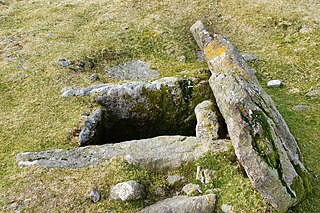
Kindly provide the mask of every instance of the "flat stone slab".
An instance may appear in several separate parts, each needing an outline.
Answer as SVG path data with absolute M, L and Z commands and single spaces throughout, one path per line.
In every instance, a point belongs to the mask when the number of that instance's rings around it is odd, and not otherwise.
M 145 208 L 138 212 L 139 213 L 210 213 L 214 212 L 215 205 L 217 200 L 215 194 L 207 194 L 209 195 L 197 196 L 193 197 L 183 196 L 176 196 L 158 202 Z
M 212 140 L 194 137 L 178 136 L 160 136 L 158 137 L 112 144 L 107 144 L 99 146 L 92 146 L 80 147 L 72 149 L 62 149 L 38 152 L 29 152 L 18 154 L 16 157 L 20 167 L 35 165 L 46 168 L 80 168 L 98 164 L 107 161 L 116 156 L 122 156 L 128 162 L 153 171 L 167 171 L 176 169 L 180 167 L 184 164 L 195 160 L 209 152 L 221 152 L 228 151 L 230 142 L 226 140 Z
M 112 67 L 106 70 L 107 74 L 111 77 L 116 79 L 125 80 L 144 80 L 148 81 L 156 79 L 160 77 L 160 73 L 159 72 L 155 70 L 150 68 L 150 65 L 146 62 L 139 60 L 132 60 L 134 61 L 129 61 L 117 66 Z

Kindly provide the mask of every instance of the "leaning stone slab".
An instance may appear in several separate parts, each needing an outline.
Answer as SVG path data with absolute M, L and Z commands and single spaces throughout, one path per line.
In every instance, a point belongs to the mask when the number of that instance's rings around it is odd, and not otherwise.
M 176 136 L 161 136 L 154 138 L 124 142 L 115 144 L 107 144 L 99 146 L 90 146 L 82 147 L 66 150 L 61 149 L 48 151 L 36 152 L 29 152 L 18 154 L 16 158 L 20 167 L 34 165 L 46 168 L 80 168 L 98 164 L 107 161 L 116 156 L 123 156 L 125 160 L 132 164 L 154 171 L 168 171 L 176 169 L 180 167 L 184 164 L 195 160 L 209 152 L 221 152 L 228 151 L 229 142 L 226 140 L 219 140 L 215 141 L 207 139 L 202 139 L 194 137 Z
M 248 176 L 252 183 L 265 198 L 276 209 L 280 211 L 285 211 L 291 206 L 297 204 L 311 189 L 309 174 L 300 160 L 300 151 L 296 141 L 290 132 L 287 125 L 282 117 L 275 107 L 272 100 L 260 86 L 257 79 L 235 47 L 226 37 L 217 34 L 211 35 L 201 21 L 197 21 L 191 28 L 192 33 L 199 46 L 203 51 L 212 74 L 209 82 L 216 100 L 218 106 L 226 122 L 229 134 L 238 159 L 245 169 Z
M 158 202 L 145 208 L 138 212 L 139 213 L 210 213 L 214 212 L 214 210 L 216 202 L 216 195 L 214 194 L 207 194 L 209 195 L 197 196 L 193 197 L 183 196 L 176 196 Z

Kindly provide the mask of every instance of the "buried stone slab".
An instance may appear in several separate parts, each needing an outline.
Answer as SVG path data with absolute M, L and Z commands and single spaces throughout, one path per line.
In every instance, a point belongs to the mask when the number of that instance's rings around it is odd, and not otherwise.
M 181 212 L 186 213 L 210 213 L 214 212 L 216 202 L 217 198 L 215 194 L 209 194 L 207 195 L 190 197 L 186 196 L 173 196 L 175 197 L 165 199 L 147 207 L 137 212 L 140 213 L 177 213 Z
M 79 142 L 80 146 L 98 144 L 113 143 L 130 140 L 154 137 L 160 135 L 182 135 L 191 136 L 195 134 L 196 117 L 194 113 L 194 109 L 198 103 L 204 100 L 212 98 L 212 93 L 208 81 L 204 80 L 196 79 L 172 77 L 168 77 L 151 82 L 133 82 L 122 84 L 111 84 L 103 86 L 91 87 L 80 89 L 72 89 L 63 94 L 92 94 L 96 96 L 96 100 L 100 104 L 102 108 L 95 112 L 88 119 L 85 123 L 79 137 Z M 213 103 L 211 109 L 216 110 L 215 115 L 220 123 L 219 126 L 224 127 L 222 117 Z M 224 138 L 225 134 L 225 130 L 221 128 L 220 135 L 215 134 L 215 138 Z
M 296 204 L 304 197 L 307 192 L 311 191 L 311 186 L 308 172 L 300 160 L 300 151 L 296 141 L 290 132 L 287 125 L 282 117 L 275 107 L 272 100 L 260 86 L 257 79 L 235 47 L 226 37 L 217 34 L 211 35 L 201 21 L 197 21 L 190 29 L 197 43 L 204 53 L 207 62 L 212 75 L 209 82 L 221 113 L 226 122 L 229 134 L 238 159 L 245 169 L 248 176 L 252 183 L 265 198 L 269 202 L 279 211 L 285 211 L 290 207 Z
M 152 171 L 171 171 L 179 168 L 184 164 L 195 160 L 210 152 L 224 152 L 229 151 L 230 143 L 228 140 L 216 140 L 214 141 L 209 139 L 183 136 L 162 136 L 158 137 L 112 144 L 106 144 L 99 146 L 93 146 L 79 147 L 72 149 L 65 150 L 61 149 L 48 151 L 36 152 L 29 152 L 18 154 L 16 157 L 20 167 L 35 165 L 46 168 L 77 168 L 86 167 L 92 165 L 96 165 L 108 161 L 112 158 L 118 156 L 123 157 L 128 163 L 133 164 Z

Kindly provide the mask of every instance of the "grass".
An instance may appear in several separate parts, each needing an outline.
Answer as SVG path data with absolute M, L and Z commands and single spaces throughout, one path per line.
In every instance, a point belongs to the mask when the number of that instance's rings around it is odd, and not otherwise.
M 109 207 L 118 208 L 118 212 L 132 211 L 136 208 L 141 207 L 142 203 L 110 204 L 107 200 L 96 205 L 83 198 L 92 185 L 98 184 L 106 195 L 109 185 L 133 177 L 141 180 L 150 179 L 152 183 L 162 184 L 164 177 L 159 174 L 152 174 L 145 171 L 129 168 L 119 161 L 106 165 L 80 170 L 46 170 L 37 168 L 19 169 L 15 160 L 15 155 L 21 152 L 74 147 L 74 143 L 66 140 L 67 134 L 75 127 L 79 125 L 79 116 L 86 110 L 91 110 L 96 106 L 90 98 L 76 98 L 64 99 L 60 97 L 60 91 L 67 86 L 81 87 L 93 84 L 88 77 L 96 72 L 103 76 L 105 68 L 132 59 L 141 59 L 147 61 L 164 76 L 181 75 L 196 75 L 201 70 L 206 69 L 206 63 L 197 61 L 194 52 L 198 49 L 189 31 L 189 27 L 197 20 L 201 19 L 208 27 L 210 31 L 224 34 L 235 43 L 239 50 L 259 56 L 260 60 L 250 64 L 257 70 L 258 76 L 263 87 L 269 79 L 282 79 L 286 85 L 279 89 L 267 89 L 300 145 L 304 158 L 305 164 L 314 177 L 318 177 L 320 170 L 318 160 L 319 146 L 320 106 L 319 99 L 304 97 L 310 88 L 319 86 L 320 61 L 318 56 L 320 39 L 319 22 L 320 3 L 310 0 L 267 0 L 191 1 L 150 1 L 123 0 L 99 1 L 63 0 L 59 1 L 39 0 L 28 1 L 2 0 L 0 6 L 0 136 L 0 205 L 3 211 L 8 211 L 27 194 L 30 198 L 26 212 L 44 209 L 54 211 L 67 204 L 66 212 L 84 208 L 100 211 Z M 314 190 L 303 202 L 293 209 L 294 212 L 320 212 L 320 181 L 313 177 Z M 248 188 L 247 196 L 238 192 L 245 186 L 250 187 L 246 178 L 239 178 L 237 184 L 231 185 L 230 194 L 225 196 L 223 201 L 230 202 L 237 195 L 244 200 L 254 199 L 263 208 L 267 207 L 254 191 Z M 311 106 L 311 110 L 301 111 L 292 111 L 292 105 L 303 104 Z M 72 61 L 72 66 L 65 68 L 58 66 L 58 59 L 66 59 Z M 256 211 L 234 203 L 240 212 Z M 298 32 L 303 26 L 313 30 L 306 33 Z M 186 62 L 180 62 L 177 58 L 183 54 L 186 58 Z M 112 82 L 108 77 L 102 77 L 100 82 Z M 182 70 L 189 70 L 187 74 Z

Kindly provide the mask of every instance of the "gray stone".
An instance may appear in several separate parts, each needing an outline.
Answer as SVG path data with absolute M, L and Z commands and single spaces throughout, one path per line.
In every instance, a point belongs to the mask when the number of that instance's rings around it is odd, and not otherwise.
M 25 204 L 24 201 L 20 201 L 17 205 L 15 209 L 15 212 L 19 212 L 25 208 Z
M 178 61 L 181 62 L 185 62 L 186 61 L 186 57 L 183 55 L 182 55 L 178 57 Z
M 117 200 L 127 201 L 136 200 L 142 198 L 143 198 L 144 194 L 145 194 L 144 190 L 144 186 L 137 182 L 133 180 L 129 180 L 131 181 L 123 182 L 119 183 L 111 187 L 110 192 L 110 199 Z
M 184 183 L 185 181 L 185 177 L 177 175 L 169 175 L 166 180 L 169 186 L 178 186 Z
M 282 85 L 282 81 L 280 80 L 270 80 L 269 82 L 268 80 L 267 87 L 272 88 L 280 87 Z
M 101 197 L 100 192 L 95 188 L 93 188 L 90 192 L 90 198 L 93 203 L 95 203 L 99 201 L 100 201 Z
M 220 111 L 227 125 L 229 134 L 237 157 L 244 168 L 250 180 L 254 186 L 273 207 L 279 211 L 287 211 L 289 207 L 294 206 L 312 189 L 309 174 L 300 160 L 300 150 L 296 141 L 282 117 L 275 107 L 272 100 L 260 86 L 256 77 L 250 70 L 246 62 L 238 52 L 235 46 L 224 36 L 217 34 L 211 35 L 207 30 L 201 21 L 197 21 L 190 29 L 197 43 L 204 53 L 210 70 L 212 75 L 209 81 L 211 87 Z
M 258 59 L 258 57 L 247 53 L 240 53 L 240 54 L 243 58 L 245 61 L 253 61 Z
M 89 78 L 91 81 L 95 81 L 99 80 L 99 75 L 97 73 L 93 73 Z
M 80 96 L 85 96 L 93 94 L 100 91 L 102 89 L 109 88 L 108 84 L 96 84 L 98 85 L 93 85 L 89 87 L 85 88 L 79 88 L 67 87 L 62 90 L 62 97 Z
M 189 195 L 193 194 L 197 194 L 202 191 L 200 191 L 200 186 L 197 184 L 190 183 L 186 185 L 182 188 L 182 192 L 189 196 Z
M 319 90 L 317 89 L 309 91 L 306 95 L 308 97 L 320 97 L 320 88 Z
M 71 65 L 70 61 L 69 61 L 65 59 L 59 59 L 58 64 L 63 67 L 66 67 Z
M 233 211 L 233 207 L 232 206 L 227 204 L 223 204 L 222 206 L 221 204 L 221 211 L 225 213 L 236 213 Z
M 209 138 L 214 140 L 219 138 L 219 129 L 220 127 L 218 118 L 218 110 L 213 108 L 215 107 L 215 106 L 212 101 L 207 100 L 202 102 L 195 107 L 195 113 L 197 121 L 196 130 L 196 136 L 199 137 Z
M 164 188 L 159 186 L 155 188 L 154 193 L 154 194 L 158 196 L 163 197 L 166 195 L 166 192 Z
M 185 196 L 176 196 L 158 202 L 145 208 L 138 212 L 139 213 L 210 213 L 214 212 L 214 210 L 216 202 L 216 195 L 214 194 L 207 194 L 209 195 L 191 197 Z
M 137 60 L 132 60 L 134 61 L 129 61 L 122 64 L 121 65 L 109 68 L 106 71 L 109 76 L 116 79 L 125 80 L 144 80 L 148 81 L 156 79 L 160 77 L 160 73 L 158 71 L 151 69 L 149 64 L 143 61 Z
M 307 27 L 303 27 L 298 31 L 303 34 L 308 33 L 312 31 L 312 28 Z
M 99 108 L 94 112 L 92 113 L 84 123 L 84 125 L 81 130 L 78 141 L 80 146 L 83 146 L 91 144 L 91 145 L 95 144 L 99 144 L 103 139 L 102 139 L 104 136 L 103 131 L 104 133 L 104 114 L 105 112 L 101 109 L 103 108 Z
M 149 169 L 153 171 L 171 171 L 180 168 L 183 164 L 194 161 L 209 152 L 223 152 L 228 151 L 229 141 L 223 140 L 212 141 L 212 140 L 193 137 L 177 136 L 162 136 L 158 137 L 112 144 L 107 144 L 99 146 L 88 146 L 65 150 L 61 149 L 48 151 L 36 152 L 29 152 L 18 154 L 16 158 L 19 162 L 19 167 L 37 165 L 46 168 L 79 168 L 97 164 L 108 161 L 115 156 L 123 156 L 129 163 L 137 165 L 143 168 Z
M 296 105 L 292 107 L 294 108 L 292 109 L 297 110 L 308 110 L 312 107 L 305 105 Z

